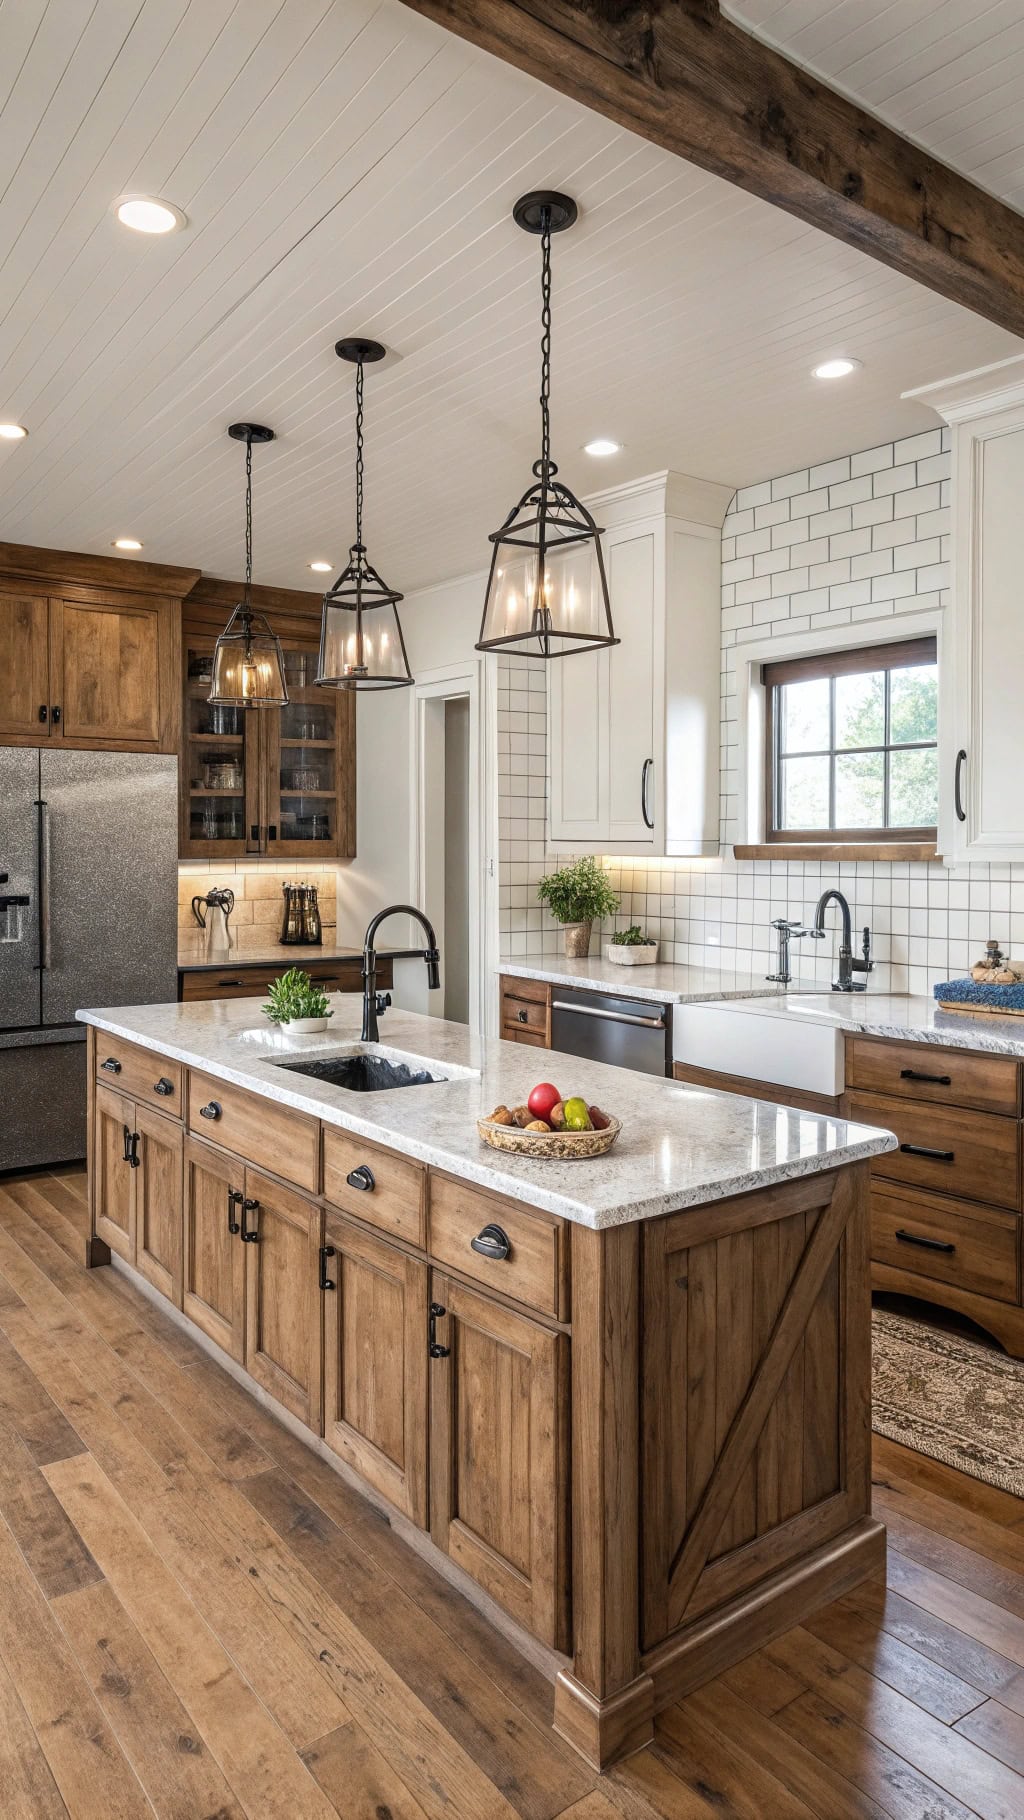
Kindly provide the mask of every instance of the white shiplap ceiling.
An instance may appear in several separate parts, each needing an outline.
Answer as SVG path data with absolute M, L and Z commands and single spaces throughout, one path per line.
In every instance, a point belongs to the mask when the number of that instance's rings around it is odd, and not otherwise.
M 239 572 L 242 453 L 223 433 L 235 417 L 268 421 L 280 440 L 255 454 L 257 579 L 314 588 L 309 559 L 343 561 L 351 535 L 352 375 L 332 355 L 339 334 L 369 331 L 394 353 L 367 376 L 368 532 L 372 558 L 391 584 L 405 589 L 483 566 L 487 535 L 527 483 L 537 441 L 538 248 L 508 218 L 520 191 L 554 183 L 580 199 L 581 223 L 555 247 L 554 455 L 579 492 L 665 466 L 736 485 L 927 426 L 931 414 L 899 400 L 901 390 L 1020 350 L 1015 338 L 778 211 L 677 160 L 384 0 L 0 0 L 0 415 L 28 425 L 27 442 L 0 445 L 0 539 L 105 552 L 119 534 L 142 538 L 147 558 Z M 187 230 L 158 240 L 125 232 L 110 216 L 111 200 L 130 190 L 166 195 L 188 213 Z M 784 14 L 930 15 L 920 0 L 857 8 L 749 2 L 758 29 L 777 31 Z M 826 387 L 808 376 L 815 361 L 843 350 L 865 361 L 855 380 Z M 625 452 L 599 464 L 579 450 L 596 433 L 616 436 Z

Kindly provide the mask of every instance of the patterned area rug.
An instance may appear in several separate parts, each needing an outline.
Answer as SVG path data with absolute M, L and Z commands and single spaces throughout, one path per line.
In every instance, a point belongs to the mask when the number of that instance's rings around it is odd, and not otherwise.
M 873 1309 L 873 1428 L 877 1433 L 1008 1492 L 1024 1497 L 1024 1361 L 1015 1361 L 996 1348 L 955 1333 L 946 1332 L 880 1307 Z

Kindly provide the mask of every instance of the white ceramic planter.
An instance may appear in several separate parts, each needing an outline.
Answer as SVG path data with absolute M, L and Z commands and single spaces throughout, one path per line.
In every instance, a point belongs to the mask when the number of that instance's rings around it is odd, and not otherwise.
M 658 943 L 654 942 L 631 946 L 607 942 L 604 946 L 604 955 L 606 960 L 614 964 L 629 966 L 651 964 L 657 961 Z
M 293 1019 L 282 1022 L 277 1026 L 281 1031 L 289 1035 L 301 1035 L 322 1032 L 327 1030 L 330 1018 L 334 1013 L 329 1013 L 322 1017 Z

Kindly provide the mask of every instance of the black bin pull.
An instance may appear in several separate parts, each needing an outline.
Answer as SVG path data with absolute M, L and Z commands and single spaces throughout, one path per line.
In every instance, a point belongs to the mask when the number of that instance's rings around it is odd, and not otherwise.
M 437 1338 L 437 1320 L 444 1317 L 448 1311 L 444 1305 L 431 1301 L 429 1311 L 429 1357 L 434 1358 L 444 1358 L 450 1356 L 450 1348 L 441 1344 Z
M 101 1067 L 103 1071 L 117 1075 L 122 1071 L 122 1065 L 120 1061 L 113 1057 L 108 1057 L 102 1062 Z
M 359 1191 L 373 1191 L 376 1185 L 374 1175 L 370 1167 L 364 1164 L 358 1166 L 348 1173 L 346 1179 L 349 1186 Z
M 241 1191 L 229 1187 L 227 1197 L 227 1229 L 229 1234 L 236 1235 L 240 1233 L 241 1229 L 239 1221 L 234 1217 L 236 1208 L 243 1203 L 244 1197 Z
M 335 1257 L 335 1246 L 327 1244 L 319 1248 L 320 1271 L 319 1276 L 319 1286 L 322 1291 L 331 1291 L 335 1289 L 335 1281 L 327 1275 L 328 1259 Z
M 955 1152 L 917 1145 L 910 1143 L 900 1143 L 900 1151 L 905 1154 L 916 1156 L 933 1161 L 952 1164 L 955 1158 Z
M 510 1240 L 502 1228 L 497 1223 L 488 1223 L 477 1236 L 470 1240 L 471 1248 L 477 1253 L 493 1261 L 504 1261 L 509 1257 L 511 1249 Z
M 200 1116 L 206 1120 L 215 1121 L 220 1119 L 222 1111 L 220 1103 L 212 1100 L 200 1108 Z
M 162 1097 L 166 1097 L 172 1095 L 174 1091 L 173 1083 L 166 1077 L 161 1077 L 154 1083 L 153 1092 Z
M 242 1202 L 241 1238 L 243 1242 L 252 1243 L 259 1243 L 259 1237 L 258 1228 L 256 1224 L 250 1229 L 247 1222 L 247 1214 L 251 1212 L 258 1212 L 260 1204 L 258 1200 L 245 1197 Z
M 896 1229 L 894 1236 L 899 1242 L 946 1254 L 954 1254 L 956 1250 L 955 1244 L 912 1233 L 902 1229 Z

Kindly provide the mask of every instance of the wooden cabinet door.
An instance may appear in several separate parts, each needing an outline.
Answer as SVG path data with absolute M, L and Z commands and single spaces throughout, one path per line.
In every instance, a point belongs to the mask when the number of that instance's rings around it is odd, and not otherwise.
M 351 691 L 325 689 L 314 684 L 319 655 L 316 644 L 285 638 L 284 651 L 289 703 L 262 716 L 265 818 L 263 851 L 272 857 L 311 860 L 355 857 L 355 697 Z
M 244 1356 L 245 1261 L 241 1235 L 241 1199 L 244 1195 L 244 1163 L 191 1136 L 185 1139 L 182 1312 L 239 1363 Z
M 338 1215 L 327 1216 L 325 1274 L 332 1287 L 324 1292 L 324 1437 L 330 1447 L 365 1479 L 422 1528 L 427 1522 L 428 1273 L 426 1264 Z
M 85 740 L 98 745 L 121 743 L 156 750 L 161 742 L 161 697 L 169 682 L 162 665 L 161 607 L 158 603 L 111 600 L 83 601 L 65 599 L 52 602 L 52 701 L 60 710 L 59 733 L 68 740 Z
M 12 737 L 48 738 L 50 729 L 48 649 L 49 603 L 46 597 L 0 594 L 0 739 Z
M 567 1647 L 569 1607 L 568 1516 L 568 1451 L 569 1399 L 568 1338 L 435 1271 L 431 1289 L 437 1346 L 447 1350 L 430 1359 L 431 1457 L 431 1533 L 433 1540 L 526 1628 L 553 1647 Z
M 183 1188 L 183 1132 L 180 1125 L 141 1105 L 133 1107 L 139 1167 L 135 1175 L 135 1260 L 137 1269 L 150 1283 L 180 1308 L 182 1299 Z
M 307 1426 L 320 1433 L 322 1360 L 322 1298 L 319 1277 L 322 1211 L 319 1206 L 249 1167 L 245 1173 L 246 1200 L 243 1209 L 245 1268 L 245 1368 L 257 1383 Z
M 658 539 L 652 528 L 624 527 L 609 537 L 606 556 L 613 621 L 621 643 L 608 651 L 608 833 L 613 842 L 644 843 L 654 848 L 654 824 L 663 820 L 658 800 L 664 793 L 662 731 L 655 714 L 656 692 L 664 661 L 663 623 L 657 604 Z
M 134 1104 L 101 1085 L 96 1086 L 93 1139 L 94 1149 L 94 1219 L 96 1235 L 128 1262 L 135 1262 L 134 1181 L 135 1170 L 130 1159 L 133 1154 Z

